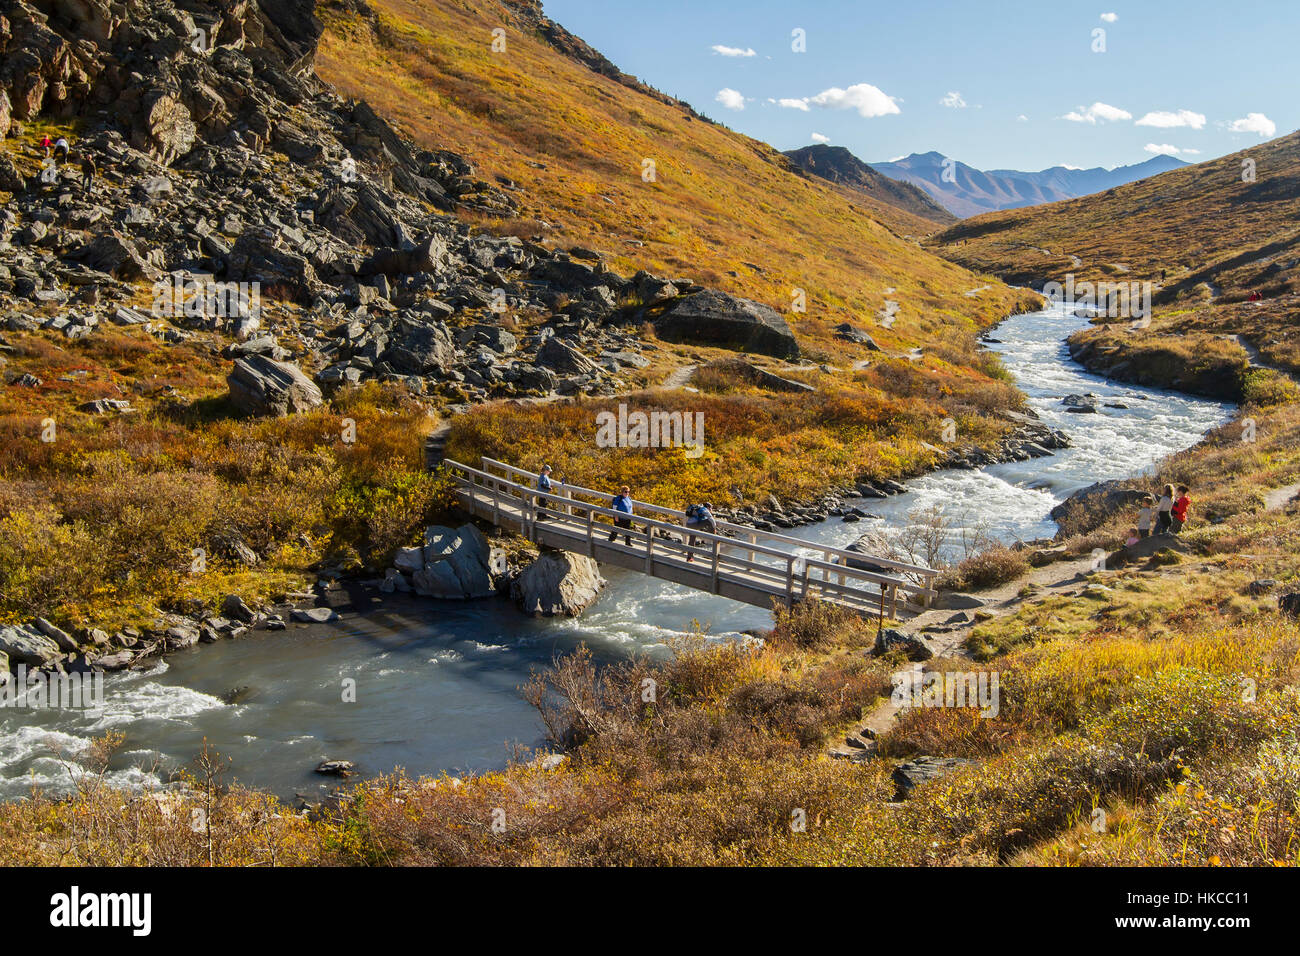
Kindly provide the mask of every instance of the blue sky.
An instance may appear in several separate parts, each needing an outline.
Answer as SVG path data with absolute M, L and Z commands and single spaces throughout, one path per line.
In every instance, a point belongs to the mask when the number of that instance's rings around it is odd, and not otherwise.
M 934 149 L 981 169 L 1004 168 L 1035 170 L 1059 164 L 1081 167 L 1128 165 L 1174 149 L 1188 162 L 1214 158 L 1296 130 L 1300 102 L 1300 2 L 1296 0 L 1148 0 L 1116 3 L 1067 0 L 809 0 L 799 3 L 752 0 L 742 3 L 677 0 L 544 0 L 547 14 L 602 52 L 624 70 L 689 103 L 706 115 L 784 150 L 810 144 L 815 134 L 872 162 Z M 792 30 L 803 29 L 807 52 L 792 51 Z M 1105 31 L 1105 52 L 1093 52 L 1097 28 Z

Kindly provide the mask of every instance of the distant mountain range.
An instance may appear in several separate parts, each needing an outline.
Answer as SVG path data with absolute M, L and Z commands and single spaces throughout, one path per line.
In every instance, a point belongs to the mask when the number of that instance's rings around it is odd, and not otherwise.
M 946 225 L 954 223 L 958 218 L 936 202 L 924 191 L 911 183 L 887 176 L 875 170 L 844 147 L 819 144 L 788 151 L 784 153 L 796 166 L 808 173 L 850 189 L 864 193 L 878 201 L 895 207 L 931 223 Z
M 1141 163 L 1108 170 L 1104 168 L 1078 169 L 1056 166 L 1035 173 L 1004 169 L 981 171 L 958 161 L 951 161 L 938 151 L 913 154 L 897 161 L 868 164 L 873 170 L 891 179 L 914 185 L 954 215 L 963 218 L 991 211 L 1038 205 L 1100 192 L 1188 165 L 1181 160 L 1163 154 Z M 944 172 L 950 168 L 953 181 L 945 181 Z

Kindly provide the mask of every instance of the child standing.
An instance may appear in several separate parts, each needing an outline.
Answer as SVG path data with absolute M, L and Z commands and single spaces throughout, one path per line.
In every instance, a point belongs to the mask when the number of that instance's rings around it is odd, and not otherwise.
M 1172 532 L 1176 534 L 1180 532 L 1186 522 L 1188 510 L 1190 506 L 1189 489 L 1187 485 L 1180 485 L 1177 490 L 1178 496 L 1171 508 Z
M 1169 533 L 1172 522 L 1171 514 L 1176 494 L 1173 484 L 1167 484 L 1159 501 L 1157 515 L 1156 534 L 1162 534 Z
M 1148 493 L 1141 500 L 1136 530 L 1139 538 L 1145 538 L 1150 536 L 1154 518 L 1154 510 L 1155 500 L 1154 496 Z

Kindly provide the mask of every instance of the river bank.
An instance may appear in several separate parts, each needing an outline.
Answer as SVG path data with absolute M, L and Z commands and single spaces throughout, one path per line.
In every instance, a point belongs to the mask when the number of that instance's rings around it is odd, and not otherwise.
M 51 742 L 72 752 L 109 727 L 126 731 L 135 750 L 116 759 L 109 772 L 122 782 L 160 781 L 198 752 L 205 737 L 233 758 L 236 777 L 283 794 L 317 797 L 332 785 L 311 771 L 323 759 L 348 759 L 365 775 L 401 765 L 417 773 L 486 771 L 503 766 L 513 744 L 541 744 L 536 714 L 516 693 L 532 669 L 585 643 L 603 661 L 669 654 L 669 644 L 692 633 L 696 621 L 717 639 L 772 627 L 771 614 L 611 568 L 604 593 L 580 619 L 524 619 L 507 600 L 435 601 L 339 587 L 327 588 L 324 599 L 342 618 L 334 624 L 287 623 L 284 632 L 251 631 L 238 639 L 177 650 L 145 669 L 108 675 L 108 713 L 94 720 L 75 714 L 4 714 L 0 720 L 7 742 L 0 752 L 0 794 L 18 797 L 34 778 L 42 786 L 58 786 L 63 770 L 47 753 Z M 815 544 L 847 545 L 869 528 L 889 532 L 906 527 L 911 513 L 942 505 L 963 525 L 983 522 L 991 536 L 1006 543 L 1052 537 L 1056 529 L 1046 514 L 1074 491 L 1100 479 L 1130 477 L 1228 419 L 1224 404 L 1105 382 L 1070 363 L 1063 337 L 1081 321 L 1057 311 L 1019 316 L 1002 325 L 989 347 L 1002 353 L 1040 421 L 1070 434 L 1072 446 L 1044 457 L 1003 462 L 977 470 L 945 469 L 914 479 L 903 493 L 853 503 L 869 516 L 851 523 L 835 517 L 788 532 Z M 1073 415 L 1060 402 L 1066 395 L 1091 391 L 1104 400 L 1097 415 Z M 346 679 L 356 680 L 356 703 L 342 702 Z M 961 541 L 948 541 L 950 557 L 961 557 Z M 1106 402 L 1130 405 L 1128 409 L 1104 408 Z

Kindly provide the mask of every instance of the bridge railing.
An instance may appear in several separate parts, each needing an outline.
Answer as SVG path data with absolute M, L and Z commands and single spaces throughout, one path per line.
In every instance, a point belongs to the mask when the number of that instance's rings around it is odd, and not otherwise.
M 844 562 L 843 557 L 886 566 L 885 560 L 836 548 L 823 548 L 795 538 L 762 532 L 725 522 L 716 523 L 720 531 L 734 530 L 747 536 L 745 540 L 684 526 L 685 513 L 646 502 L 633 502 L 639 513 L 632 517 L 601 504 L 581 500 L 586 496 L 608 501 L 606 493 L 567 484 L 548 494 L 531 485 L 537 474 L 485 458 L 484 465 L 506 473 L 506 477 L 446 459 L 444 465 L 453 472 L 472 512 L 499 525 L 505 521 L 518 525 L 525 536 L 536 540 L 540 522 L 557 535 L 573 539 L 572 549 L 596 557 L 596 535 L 613 536 L 613 540 L 599 540 L 599 546 L 644 558 L 646 573 L 654 574 L 654 561 L 672 558 L 690 565 L 702 559 L 693 569 L 712 574 L 711 589 L 716 592 L 720 581 L 728 577 L 782 598 L 789 604 L 813 595 L 866 609 L 889 602 L 892 614 L 900 603 L 909 610 L 922 611 L 935 592 L 928 586 L 935 573 L 932 569 L 902 565 L 925 575 L 921 584 L 901 575 L 852 567 Z M 823 559 L 792 553 L 789 545 L 823 551 Z M 632 527 L 616 527 L 618 520 L 631 520 Z M 530 479 L 528 484 L 513 480 L 516 476 Z
M 754 543 L 763 542 L 817 552 L 821 552 L 823 561 L 848 565 L 855 561 L 897 571 L 914 578 L 923 590 L 931 590 L 931 585 L 938 572 L 931 568 L 881 556 L 819 544 L 776 532 L 761 531 L 751 527 L 717 519 L 715 524 L 718 529 L 729 533 L 729 537 L 747 540 Z M 500 470 L 527 486 L 534 486 L 539 474 L 485 456 L 481 459 L 483 471 Z M 657 514 L 679 523 L 687 519 L 683 511 L 633 499 L 633 506 L 640 514 Z M 566 496 L 581 495 L 604 501 L 610 500 L 609 493 L 576 485 L 558 483 L 560 493 Z

